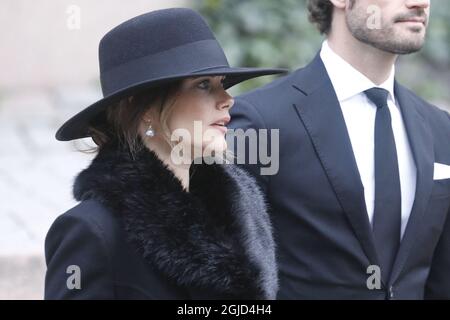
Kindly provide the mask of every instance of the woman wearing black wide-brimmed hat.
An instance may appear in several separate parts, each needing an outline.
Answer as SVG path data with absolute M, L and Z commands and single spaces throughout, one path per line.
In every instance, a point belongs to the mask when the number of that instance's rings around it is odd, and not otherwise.
M 74 178 L 73 195 L 80 203 L 57 218 L 48 232 L 45 245 L 47 268 L 45 288 L 46 299 L 275 299 L 278 283 L 272 229 L 263 197 L 253 179 L 236 166 L 209 161 L 226 152 L 225 134 L 233 99 L 225 90 L 233 85 L 254 77 L 284 72 L 278 69 L 230 68 L 222 49 L 202 17 L 191 9 L 175 8 L 151 12 L 124 22 L 107 33 L 100 42 L 99 51 L 101 82 L 104 98 L 70 118 L 56 133 L 56 138 L 62 142 L 91 136 L 97 147 L 97 153 L 91 164 Z M 205 157 L 206 150 L 212 150 L 211 158 Z M 201 162 L 193 161 L 199 153 Z

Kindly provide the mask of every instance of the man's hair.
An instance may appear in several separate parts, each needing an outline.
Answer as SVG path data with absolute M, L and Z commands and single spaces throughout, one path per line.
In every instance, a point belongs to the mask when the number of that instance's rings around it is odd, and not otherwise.
M 331 28 L 332 17 L 333 11 L 333 4 L 328 0 L 308 0 L 307 6 L 309 13 L 309 21 L 315 24 L 319 30 L 321 34 L 328 34 Z

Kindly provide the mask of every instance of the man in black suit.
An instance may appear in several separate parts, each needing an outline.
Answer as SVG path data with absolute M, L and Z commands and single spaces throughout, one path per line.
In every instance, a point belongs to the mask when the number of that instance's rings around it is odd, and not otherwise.
M 237 98 L 232 113 L 231 129 L 268 129 L 269 135 L 279 129 L 279 169 L 274 175 L 261 175 L 262 163 L 244 165 L 258 178 L 270 204 L 278 248 L 280 283 L 279 299 L 401 299 L 450 298 L 450 115 L 423 100 L 395 81 L 395 62 L 398 56 L 418 51 L 423 46 L 429 15 L 430 0 L 310 0 L 308 4 L 311 19 L 326 36 L 321 50 L 309 65 L 271 83 Z M 243 155 L 236 151 L 238 159 Z

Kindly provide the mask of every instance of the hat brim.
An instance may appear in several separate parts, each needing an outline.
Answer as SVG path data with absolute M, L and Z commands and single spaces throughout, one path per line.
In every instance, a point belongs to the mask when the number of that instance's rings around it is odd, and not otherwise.
M 220 67 L 186 74 L 170 75 L 160 78 L 134 84 L 131 86 L 124 88 L 109 95 L 94 103 L 73 116 L 60 127 L 55 134 L 55 138 L 60 141 L 67 141 L 89 137 L 88 128 L 92 119 L 110 105 L 127 96 L 129 96 L 145 89 L 164 84 L 172 81 L 190 77 L 207 76 L 222 75 L 226 76 L 224 83 L 225 90 L 244 81 L 261 76 L 280 74 L 288 72 L 286 69 L 272 68 L 242 68 Z

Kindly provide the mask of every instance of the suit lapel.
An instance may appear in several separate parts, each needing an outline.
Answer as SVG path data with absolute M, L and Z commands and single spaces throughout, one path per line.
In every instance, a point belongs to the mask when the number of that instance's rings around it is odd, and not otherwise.
M 311 64 L 301 71 L 301 77 L 296 78 L 294 86 L 300 92 L 295 98 L 294 106 L 311 139 L 317 154 L 340 203 L 347 216 L 354 231 L 361 244 L 370 264 L 378 264 L 372 233 L 364 198 L 364 190 L 359 173 L 343 115 L 334 89 L 323 64 L 318 54 Z
M 413 245 L 425 211 L 431 192 L 433 180 L 433 172 L 434 154 L 433 141 L 431 131 L 427 121 L 420 113 L 418 103 L 413 94 L 396 82 L 395 85 L 395 94 L 399 104 L 416 166 L 417 172 L 417 179 L 415 197 L 412 209 L 402 241 L 395 261 L 391 277 L 390 283 L 393 283 L 399 275 L 404 265 Z

